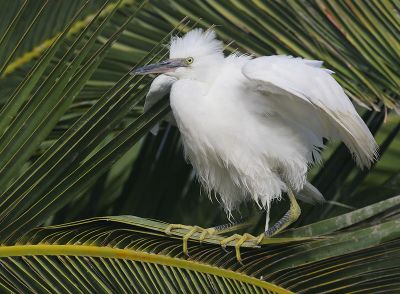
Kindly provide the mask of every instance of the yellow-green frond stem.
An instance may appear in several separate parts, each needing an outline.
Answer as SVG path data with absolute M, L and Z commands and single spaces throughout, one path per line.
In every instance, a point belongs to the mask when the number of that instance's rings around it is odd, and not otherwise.
M 57 245 L 40 244 L 36 245 L 24 245 L 6 246 L 0 247 L 0 258 L 22 256 L 77 256 L 94 257 L 118 259 L 124 259 L 128 260 L 174 267 L 186 269 L 213 275 L 246 283 L 276 293 L 294 293 L 290 291 L 268 282 L 237 272 L 212 266 L 204 263 L 156 254 L 131 250 L 108 247 L 102 247 L 82 245 Z

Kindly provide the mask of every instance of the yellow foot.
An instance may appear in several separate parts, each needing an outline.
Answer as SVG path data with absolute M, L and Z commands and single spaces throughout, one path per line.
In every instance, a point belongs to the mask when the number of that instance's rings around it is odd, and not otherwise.
M 201 233 L 199 239 L 200 243 L 201 242 L 208 236 L 206 235 L 213 235 L 217 234 L 217 230 L 213 228 L 209 228 L 207 229 L 197 226 L 191 226 L 179 224 L 172 224 L 168 225 L 164 232 L 169 235 L 171 235 L 173 230 L 179 229 L 183 229 L 188 231 L 183 237 L 183 253 L 188 256 L 188 242 L 189 238 L 193 236 L 193 234 L 197 233 Z
M 254 236 L 250 234 L 246 233 L 242 235 L 236 234 L 235 234 L 222 240 L 220 243 L 223 248 L 227 248 L 225 247 L 231 242 L 235 242 L 235 250 L 237 261 L 242 264 L 242 260 L 240 250 L 241 247 L 244 242 L 251 242 L 255 245 L 253 246 L 258 246 L 266 235 L 263 233 L 258 236 Z

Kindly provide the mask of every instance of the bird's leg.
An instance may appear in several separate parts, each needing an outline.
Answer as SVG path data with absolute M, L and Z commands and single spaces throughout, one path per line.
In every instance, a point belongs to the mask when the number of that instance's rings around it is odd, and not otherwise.
M 289 197 L 290 203 L 290 207 L 288 212 L 275 224 L 270 228 L 263 233 L 258 236 L 254 236 L 250 234 L 246 233 L 242 235 L 235 234 L 221 241 L 221 246 L 226 247 L 230 242 L 234 242 L 235 249 L 236 255 L 238 262 L 242 263 L 241 255 L 240 250 L 241 245 L 246 241 L 251 242 L 256 246 L 260 244 L 262 240 L 266 237 L 270 237 L 278 233 L 284 229 L 297 220 L 300 215 L 301 210 L 292 191 L 289 188 L 287 193 Z
M 291 224 L 295 222 L 301 214 L 301 210 L 291 189 L 290 190 L 289 188 L 287 193 L 289 197 L 290 202 L 290 206 L 289 210 L 285 213 L 283 217 L 277 221 L 274 225 L 267 230 L 264 233 L 266 237 L 270 237 L 280 232 Z
M 173 230 L 179 229 L 183 229 L 188 231 L 183 237 L 183 251 L 185 255 L 188 255 L 188 240 L 196 233 L 200 233 L 199 240 L 201 243 L 208 236 L 229 232 L 241 229 L 241 228 L 249 226 L 253 223 L 249 222 L 237 222 L 235 223 L 231 223 L 217 226 L 209 228 L 204 228 L 197 226 L 193 226 L 178 224 L 172 224 L 168 225 L 164 232 L 169 235 L 171 235 Z
M 241 263 L 242 261 L 240 251 L 241 246 L 245 242 L 252 242 L 256 247 L 260 244 L 264 237 L 270 237 L 278 233 L 297 220 L 300 215 L 301 211 L 300 207 L 297 202 L 292 190 L 288 189 L 287 195 L 288 194 L 290 202 L 290 207 L 288 211 L 285 215 L 266 231 L 258 236 L 254 236 L 250 234 L 246 233 L 242 235 L 234 234 L 220 241 L 221 246 L 225 248 L 229 243 L 234 242 L 235 251 L 237 260 Z M 218 226 L 206 229 L 196 226 L 190 226 L 178 224 L 172 224 L 167 227 L 165 231 L 166 234 L 171 234 L 171 231 L 175 229 L 185 229 L 189 232 L 183 236 L 183 252 L 188 256 L 188 241 L 191 236 L 196 233 L 201 233 L 199 238 L 200 242 L 204 240 L 207 235 L 215 235 L 237 230 L 251 225 L 253 222 L 244 222 L 237 224 L 231 224 Z

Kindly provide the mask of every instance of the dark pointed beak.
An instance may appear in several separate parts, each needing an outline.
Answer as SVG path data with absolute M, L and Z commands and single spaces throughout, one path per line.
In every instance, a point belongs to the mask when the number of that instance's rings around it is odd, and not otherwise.
M 186 63 L 184 58 L 177 58 L 175 59 L 171 59 L 163 61 L 159 63 L 147 65 L 146 66 L 134 69 L 129 73 L 132 75 L 136 74 L 139 75 L 152 74 L 165 73 L 172 72 L 176 70 L 177 68 L 181 67 L 185 67 L 189 66 Z

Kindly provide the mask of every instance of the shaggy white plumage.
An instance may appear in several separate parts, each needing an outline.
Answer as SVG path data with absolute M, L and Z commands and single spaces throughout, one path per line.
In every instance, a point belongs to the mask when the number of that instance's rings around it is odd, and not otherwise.
M 186 157 L 193 166 L 202 185 L 210 194 L 213 190 L 219 194 L 223 206 L 229 214 L 243 201 L 254 201 L 262 208 L 269 210 L 273 199 L 278 199 L 289 188 L 301 195 L 301 199 L 310 201 L 321 198 L 319 192 L 307 182 L 306 177 L 309 166 L 320 161 L 320 152 L 323 148 L 323 137 L 343 141 L 349 148 L 359 166 L 368 168 L 377 155 L 377 146 L 373 137 L 339 84 L 331 77 L 332 71 L 321 68 L 322 62 L 284 56 L 274 56 L 254 58 L 244 55 L 233 54 L 224 58 L 222 42 L 217 40 L 214 32 L 197 29 L 188 32 L 185 36 L 172 38 L 170 49 L 170 59 L 193 57 L 193 61 L 190 65 L 177 68 L 155 79 L 147 96 L 146 108 L 169 91 L 172 111 L 181 134 Z

